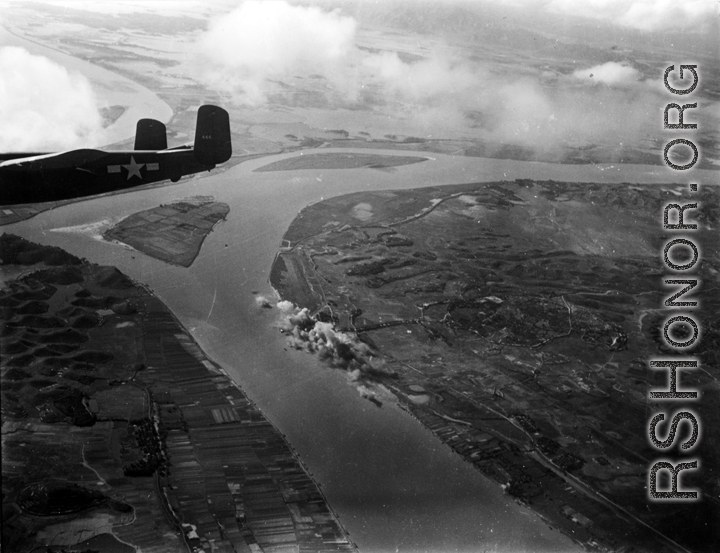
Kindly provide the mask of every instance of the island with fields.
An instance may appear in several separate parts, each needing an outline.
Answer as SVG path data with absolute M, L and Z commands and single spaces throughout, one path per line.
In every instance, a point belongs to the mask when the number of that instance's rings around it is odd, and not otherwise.
M 230 208 L 227 204 L 216 202 L 211 197 L 193 197 L 136 213 L 122 220 L 103 234 L 104 239 L 121 242 L 149 256 L 171 264 L 187 267 L 191 266 L 199 253 L 203 242 L 212 229 L 227 216 Z
M 258 172 L 279 171 L 292 171 L 306 169 L 351 169 L 365 167 L 379 169 L 388 169 L 393 167 L 426 161 L 425 157 L 379 154 L 351 153 L 309 153 L 291 157 L 265 165 L 257 169 Z

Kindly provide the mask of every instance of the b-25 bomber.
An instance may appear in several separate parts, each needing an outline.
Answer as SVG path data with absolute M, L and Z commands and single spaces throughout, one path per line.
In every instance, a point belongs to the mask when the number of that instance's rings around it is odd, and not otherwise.
M 194 144 L 168 148 L 165 124 L 153 119 L 140 119 L 137 124 L 134 150 L 108 151 L 96 149 L 79 149 L 53 153 L 0 153 L 0 205 L 12 205 L 56 201 L 91 196 L 117 190 L 121 190 L 164 180 L 176 182 L 183 176 L 209 170 L 230 159 L 232 150 L 228 111 L 216 106 L 203 104 L 198 110 Z

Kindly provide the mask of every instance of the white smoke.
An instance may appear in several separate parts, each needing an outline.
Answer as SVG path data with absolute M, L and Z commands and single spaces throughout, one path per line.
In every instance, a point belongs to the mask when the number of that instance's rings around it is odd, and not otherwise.
M 573 73 L 573 77 L 582 81 L 587 84 L 603 84 L 611 86 L 628 87 L 635 85 L 641 78 L 641 73 L 627 63 L 608 62 L 603 64 L 594 66 L 587 69 L 577 70 Z
M 315 325 L 315 320 L 310 316 L 309 309 L 305 308 L 300 309 L 296 308 L 292 303 L 285 301 L 280 301 L 277 305 L 281 312 L 281 320 L 279 324 L 281 330 L 298 335 L 299 332 L 306 332 Z
M 380 406 L 380 400 L 377 393 L 371 388 L 367 385 L 363 384 L 357 384 L 356 388 L 361 397 L 368 399 L 375 402 Z
M 396 376 L 384 369 L 384 361 L 366 344 L 358 340 L 354 335 L 336 330 L 332 324 L 315 320 L 310 314 L 307 308 L 297 308 L 290 302 L 283 300 L 276 304 L 281 313 L 279 324 L 281 331 L 287 335 L 287 343 L 293 348 L 318 355 L 318 357 L 332 367 L 346 370 L 348 383 L 356 388 L 360 396 L 371 401 L 380 408 L 382 403 L 378 394 L 373 388 L 378 379 Z
M 277 306 L 281 313 L 278 325 L 283 332 L 288 335 L 288 342 L 291 347 L 311 353 L 316 353 L 322 359 L 332 366 L 347 370 L 353 382 L 382 375 L 389 376 L 384 371 L 383 367 L 384 363 L 367 344 L 360 341 L 352 334 L 336 330 L 332 324 L 314 319 L 307 308 L 297 308 L 289 301 L 279 301 Z
M 88 80 L 80 74 L 70 73 L 63 67 L 42 56 L 32 55 L 23 48 L 7 46 L 0 48 L 0 151 L 33 151 L 67 149 L 80 146 L 90 146 L 102 141 L 102 119 L 98 111 L 97 99 Z
M 295 305 L 291 302 L 286 300 L 282 300 L 277 302 L 276 306 L 283 314 L 287 315 L 292 314 L 295 309 Z

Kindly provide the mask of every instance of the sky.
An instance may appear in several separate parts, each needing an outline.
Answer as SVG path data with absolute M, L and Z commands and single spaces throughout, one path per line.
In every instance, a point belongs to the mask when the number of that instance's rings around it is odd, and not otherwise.
M 620 26 L 645 31 L 686 30 L 693 32 L 707 32 L 717 28 L 717 20 L 720 14 L 720 3 L 714 0 L 583 0 L 551 0 L 547 2 L 535 2 L 528 0 L 527 3 L 534 4 L 542 3 L 547 12 L 580 16 L 607 21 Z
M 562 15 L 580 16 L 608 21 L 616 25 L 648 31 L 688 29 L 695 32 L 706 31 L 712 20 L 717 19 L 720 13 L 720 7 L 717 0 L 522 0 L 435 0 L 439 3 L 448 4 L 490 4 L 519 7 L 523 9 L 541 10 Z M 162 10 L 171 11 L 197 9 L 204 5 L 213 4 L 221 8 L 236 6 L 241 2 L 234 0 L 36 0 L 44 3 L 109 13 L 117 13 L 148 10 L 155 11 Z M 378 0 L 341 0 L 338 4 L 351 4 L 376 3 Z

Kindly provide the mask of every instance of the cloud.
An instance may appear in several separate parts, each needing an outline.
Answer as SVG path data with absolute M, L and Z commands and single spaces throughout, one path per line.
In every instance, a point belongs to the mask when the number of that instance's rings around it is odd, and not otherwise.
M 606 20 L 618 25 L 644 31 L 678 30 L 691 29 L 697 31 L 717 24 L 717 19 L 720 14 L 720 6 L 717 2 L 705 0 L 684 0 L 680 2 L 673 0 L 588 0 L 581 2 L 574 0 L 552 0 L 544 6 L 548 11 L 564 14 Z
M 233 93 L 236 102 L 255 106 L 267 102 L 270 91 L 277 88 L 277 82 L 297 77 L 310 78 L 321 76 L 329 82 L 345 101 L 355 102 L 366 88 L 381 87 L 383 93 L 405 101 L 427 101 L 452 89 L 466 89 L 478 79 L 469 69 L 450 62 L 448 57 L 437 54 L 416 63 L 406 63 L 394 52 L 369 53 L 358 48 L 355 43 L 358 24 L 354 18 L 341 15 L 338 10 L 326 11 L 314 6 L 294 6 L 283 0 L 246 0 L 233 11 L 212 21 L 208 30 L 197 42 L 197 50 L 207 61 L 203 71 L 205 79 L 215 87 Z
M 611 86 L 632 86 L 636 83 L 641 80 L 641 73 L 626 63 L 608 62 L 603 64 L 594 66 L 587 69 L 577 70 L 573 73 L 573 77 L 583 81 L 587 84 L 603 84 Z
M 88 146 L 101 142 L 102 130 L 102 119 L 98 111 L 96 97 L 88 80 L 80 74 L 70 73 L 63 67 L 42 56 L 33 55 L 18 47 L 0 47 L 0 151 L 23 151 L 68 149 L 80 146 Z
M 146 12 L 166 14 L 170 11 L 177 13 L 183 11 L 189 14 L 201 12 L 206 7 L 206 3 L 199 0 L 124 0 L 120 2 L 116 0 L 94 0 L 90 2 L 86 0 L 37 0 L 43 4 L 47 4 L 64 8 L 77 10 L 111 14 L 113 15 Z
M 354 49 L 356 23 L 353 18 L 341 16 L 337 11 L 327 12 L 315 7 L 293 6 L 283 0 L 271 0 L 267 1 L 247 0 L 232 12 L 211 22 L 208 32 L 198 41 L 198 48 L 216 67 L 206 75 L 216 84 L 228 86 L 242 93 L 244 101 L 253 105 L 265 101 L 266 87 L 269 80 L 284 78 L 289 75 L 309 75 L 315 73 L 330 77 L 345 65 L 348 57 Z
M 366 54 L 362 61 L 362 79 L 383 86 L 385 90 L 403 99 L 419 102 L 433 100 L 446 95 L 451 91 L 466 91 L 477 85 L 481 76 L 475 71 L 460 62 L 451 62 L 449 58 L 440 52 L 435 52 L 432 57 L 412 63 L 402 61 L 396 52 L 385 52 L 378 54 Z
M 661 137 L 656 110 L 665 103 L 659 79 L 644 80 L 642 72 L 628 63 L 609 62 L 566 73 L 557 70 L 509 67 L 480 58 L 463 57 L 461 51 L 444 46 L 436 37 L 410 60 L 398 52 L 363 49 L 356 45 L 358 23 L 351 17 L 316 7 L 293 6 L 283 0 L 262 1 L 248 0 L 231 13 L 214 21 L 197 43 L 207 62 L 206 78 L 218 89 L 230 92 L 237 103 L 255 106 L 270 103 L 318 108 L 364 109 L 397 125 L 403 134 L 435 138 L 467 138 L 482 141 L 489 156 L 509 145 L 527 149 L 531 158 L 563 162 L 574 149 L 599 147 L 604 160 L 623 159 L 628 147 L 651 148 Z M 648 7 L 641 1 L 592 0 L 581 6 L 573 1 L 577 14 L 622 19 Z M 691 1 L 678 17 L 685 22 L 708 10 Z M 553 0 L 544 8 L 571 13 L 569 3 Z M 667 18 L 658 14 L 651 19 L 658 25 Z M 658 13 L 665 13 L 662 1 Z
M 557 155 L 560 161 L 566 148 L 581 148 L 596 145 L 603 145 L 615 150 L 622 157 L 623 148 L 640 145 L 658 136 L 660 131 L 656 122 L 657 106 L 662 105 L 662 94 L 645 81 L 638 80 L 639 73 L 630 67 L 606 64 L 559 77 L 550 87 L 530 78 L 521 79 L 499 87 L 491 125 L 491 135 L 501 142 L 527 147 L 551 157 Z

